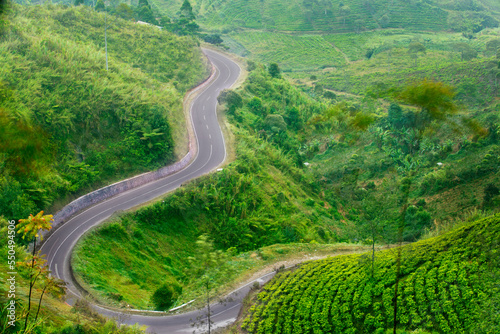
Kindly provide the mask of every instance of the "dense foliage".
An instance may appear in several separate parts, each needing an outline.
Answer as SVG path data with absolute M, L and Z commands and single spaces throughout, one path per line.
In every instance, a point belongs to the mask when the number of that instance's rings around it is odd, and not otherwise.
M 202 59 L 194 41 L 186 37 L 181 38 L 153 27 L 142 26 L 113 17 L 108 17 L 107 39 L 109 56 L 109 71 L 105 71 L 104 32 L 104 15 L 83 6 L 72 8 L 51 5 L 27 7 L 13 5 L 13 14 L 9 16 L 10 24 L 0 42 L 2 65 L 0 72 L 1 87 L 0 102 L 0 123 L 2 127 L 2 153 L 0 175 L 0 213 L 11 218 L 20 218 L 38 210 L 50 208 L 58 200 L 66 201 L 70 197 L 97 186 L 139 172 L 158 167 L 170 162 L 185 152 L 187 139 L 182 103 L 183 94 L 203 77 L 204 69 Z
M 242 327 L 250 333 L 383 333 L 393 325 L 394 303 L 394 286 L 396 282 L 396 257 L 398 253 L 394 250 L 386 250 L 376 254 L 374 276 L 370 274 L 370 259 L 367 254 L 342 256 L 306 263 L 295 270 L 279 274 L 258 295 L 258 302 L 251 307 Z M 397 328 L 437 333 L 468 333 L 478 330 L 478 320 L 483 318 L 485 312 L 482 308 L 496 292 L 489 290 L 492 282 L 498 283 L 499 267 L 497 262 L 500 245 L 497 237 L 500 230 L 500 215 L 491 217 L 467 224 L 441 236 L 416 243 L 403 247 L 401 254 L 401 269 L 403 275 L 399 282 L 399 293 L 397 297 Z

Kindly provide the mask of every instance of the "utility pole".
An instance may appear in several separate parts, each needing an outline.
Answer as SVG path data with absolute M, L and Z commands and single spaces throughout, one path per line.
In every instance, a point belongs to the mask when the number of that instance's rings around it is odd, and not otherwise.
M 108 71 L 108 60 L 107 43 L 107 12 L 105 7 L 105 46 L 106 62 L 106 71 Z

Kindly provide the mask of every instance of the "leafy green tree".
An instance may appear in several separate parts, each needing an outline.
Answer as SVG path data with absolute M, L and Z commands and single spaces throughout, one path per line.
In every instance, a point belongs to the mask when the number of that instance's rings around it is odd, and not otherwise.
M 426 48 L 423 44 L 419 42 L 414 41 L 410 43 L 408 49 L 408 53 L 412 59 L 413 58 L 415 61 L 415 66 L 417 66 L 417 62 L 418 56 L 419 53 L 426 54 Z
M 460 53 L 461 57 L 461 61 L 467 60 L 466 61 L 476 58 L 478 54 L 477 51 L 470 47 L 470 45 L 466 43 L 457 43 L 453 46 L 455 50 Z
M 189 260 L 191 263 L 191 274 L 201 280 L 205 293 L 205 299 L 207 311 L 206 316 L 206 324 L 208 328 L 208 333 L 210 334 L 212 325 L 211 316 L 212 316 L 210 306 L 212 298 L 217 292 L 214 282 L 219 278 L 227 274 L 227 267 L 224 265 L 227 260 L 227 256 L 224 252 L 215 249 L 212 242 L 207 234 L 204 234 L 199 236 L 196 242 L 197 250 L 195 257 L 190 257 Z M 201 318 L 201 325 L 205 325 L 205 321 Z
M 226 89 L 221 92 L 217 98 L 219 103 L 221 104 L 226 103 L 228 110 L 229 113 L 234 113 L 235 110 L 243 106 L 243 100 L 240 94 L 232 90 L 231 90 Z
M 260 98 L 254 96 L 247 104 L 248 107 L 251 112 L 257 115 L 265 117 L 267 115 L 267 111 Z
M 339 13 L 340 17 L 343 19 L 343 23 L 344 27 L 346 24 L 346 20 L 347 16 L 349 16 L 351 12 L 351 8 L 347 5 L 345 5 L 342 3 L 340 3 L 339 6 Z
M 139 0 L 138 2 L 138 6 L 136 7 L 140 8 L 142 7 L 146 7 L 150 9 L 151 9 L 151 5 L 149 4 L 148 0 Z
M 268 71 L 271 76 L 271 77 L 276 78 L 280 78 L 281 76 L 281 71 L 277 63 L 271 63 L 269 66 L 269 67 Z
M 74 3 L 75 6 L 84 5 L 85 3 L 85 1 L 83 0 L 75 0 Z
M 368 195 L 364 197 L 361 203 L 361 212 L 362 226 L 361 228 L 365 230 L 367 235 L 370 235 L 370 242 L 372 246 L 371 267 L 371 275 L 374 279 L 376 270 L 375 259 L 375 247 L 376 243 L 383 239 L 388 237 L 390 226 L 389 222 L 391 218 L 387 206 L 380 205 L 380 200 L 375 197 L 374 191 L 370 191 Z
M 493 201 L 493 200 L 496 196 L 500 195 L 500 190 L 495 184 L 491 183 L 489 183 L 484 189 L 483 201 L 483 205 L 484 207 L 488 207 L 492 205 Z
M 297 131 L 303 128 L 304 123 L 299 111 L 296 107 L 292 107 L 287 110 L 286 115 L 286 121 L 289 126 L 293 129 Z
M 264 121 L 265 128 L 270 131 L 275 132 L 285 131 L 287 127 L 287 125 L 282 116 L 277 114 L 269 114 L 271 115 L 267 115 Z
M 156 19 L 154 14 L 153 13 L 151 6 L 147 0 L 139 0 L 139 3 L 136 12 L 138 19 L 145 22 L 155 25 L 159 24 Z
M 388 14 L 384 14 L 379 20 L 379 23 L 382 28 L 386 28 L 389 27 L 390 22 L 390 18 Z
M 495 39 L 488 41 L 486 44 L 486 52 L 487 54 L 495 56 L 496 58 L 500 58 L 500 39 Z
M 178 297 L 182 292 L 182 287 L 176 283 L 169 282 L 162 285 L 157 289 L 155 291 L 151 297 L 151 301 L 154 306 L 156 310 L 160 310 L 164 311 L 169 309 L 174 303 Z
M 134 13 L 133 9 L 127 4 L 125 3 L 121 3 L 114 9 L 114 13 L 118 16 L 126 20 L 132 20 L 134 17 Z
M 184 1 L 180 9 L 180 18 L 183 18 L 188 20 L 189 21 L 195 20 L 195 15 L 194 15 L 192 7 L 189 1 L 190 0 L 184 0 Z
M 182 5 L 178 14 L 179 16 L 177 20 L 170 24 L 166 26 L 167 29 L 176 34 L 181 35 L 192 35 L 196 34 L 199 30 L 199 26 L 195 21 L 195 16 L 192 9 L 191 5 L 188 0 L 185 0 Z
M 7 0 L 0 0 L 0 37 L 2 34 L 4 29 L 7 25 Z
M 375 49 L 373 48 L 371 48 L 367 50 L 365 54 L 365 57 L 369 60 L 371 59 L 375 51 Z
M 95 6 L 95 10 L 100 12 L 105 10 L 105 4 L 103 0 L 98 0 Z
M 210 35 L 205 35 L 203 38 L 204 41 L 208 43 L 218 45 L 223 43 L 223 40 L 219 34 L 212 34 Z
M 457 106 L 453 99 L 456 94 L 452 87 L 441 82 L 428 80 L 424 80 L 408 86 L 396 97 L 401 101 L 419 108 L 417 127 L 422 130 L 435 120 L 444 120 L 457 112 Z
M 415 114 L 416 118 L 413 128 L 408 129 L 412 135 L 411 144 L 412 148 L 402 161 L 401 159 L 402 167 L 400 169 L 404 175 L 401 181 L 400 191 L 401 195 L 399 201 L 402 206 L 400 218 L 398 220 L 398 240 L 399 244 L 396 268 L 396 283 L 394 288 L 393 307 L 394 312 L 393 325 L 393 333 L 396 334 L 398 311 L 398 306 L 399 282 L 401 278 L 401 248 L 403 241 L 423 227 L 430 224 L 430 216 L 426 211 L 421 208 L 416 208 L 409 205 L 409 195 L 413 186 L 415 171 L 418 167 L 418 161 L 414 155 L 419 147 L 425 130 L 434 122 L 444 121 L 458 110 L 454 101 L 455 93 L 453 88 L 442 83 L 428 80 L 423 80 L 405 88 L 397 97 L 401 101 L 419 108 L 419 112 Z

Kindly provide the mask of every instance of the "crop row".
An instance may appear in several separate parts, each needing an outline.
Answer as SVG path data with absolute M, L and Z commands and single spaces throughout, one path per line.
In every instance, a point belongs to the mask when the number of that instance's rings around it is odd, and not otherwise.
M 375 275 L 371 274 L 371 260 L 365 255 L 342 256 L 307 263 L 294 272 L 284 273 L 271 282 L 258 296 L 258 303 L 252 307 L 242 326 L 250 333 L 356 333 L 360 332 L 383 333 L 393 325 L 397 257 L 401 255 L 401 273 L 397 298 L 397 323 L 399 327 L 413 330 L 418 328 L 441 333 L 467 333 L 474 324 L 480 311 L 481 300 L 485 299 L 484 283 L 481 278 L 482 274 L 488 271 L 489 259 L 489 245 L 500 228 L 500 215 L 494 219 L 488 219 L 443 236 L 404 247 L 400 253 L 390 250 L 378 253 L 375 265 Z M 481 233 L 482 229 L 487 229 L 487 233 Z

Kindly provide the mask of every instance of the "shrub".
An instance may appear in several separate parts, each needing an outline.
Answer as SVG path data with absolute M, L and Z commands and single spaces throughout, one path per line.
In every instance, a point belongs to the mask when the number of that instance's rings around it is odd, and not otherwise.
M 179 285 L 170 283 L 169 284 L 165 284 L 159 287 L 153 294 L 151 298 L 151 301 L 154 306 L 156 310 L 166 310 L 170 308 L 174 303 L 178 296 L 182 292 L 182 288 Z

